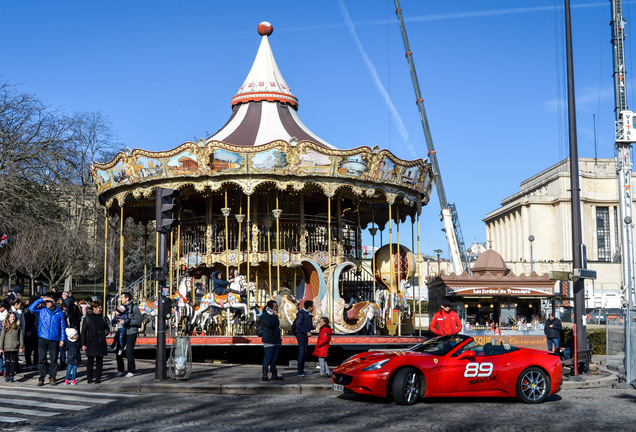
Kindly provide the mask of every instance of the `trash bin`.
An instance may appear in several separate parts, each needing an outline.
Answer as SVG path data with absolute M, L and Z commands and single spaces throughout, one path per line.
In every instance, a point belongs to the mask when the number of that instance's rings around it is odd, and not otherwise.
M 171 347 L 170 356 L 168 362 L 168 373 L 170 378 L 180 380 L 186 380 L 190 378 L 192 367 L 192 358 L 191 341 L 189 336 L 175 336 Z

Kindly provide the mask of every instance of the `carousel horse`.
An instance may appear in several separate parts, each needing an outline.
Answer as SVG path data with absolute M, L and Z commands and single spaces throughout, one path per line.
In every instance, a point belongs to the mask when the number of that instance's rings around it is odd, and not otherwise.
M 357 267 L 353 262 L 347 262 L 336 265 L 324 272 L 320 268 L 315 262 L 308 260 L 301 260 L 301 266 L 305 281 L 304 292 L 301 293 L 299 303 L 302 308 L 305 301 L 312 300 L 314 304 L 314 324 L 318 326 L 321 316 L 330 316 L 330 309 L 334 308 L 334 329 L 339 333 L 355 333 L 364 329 L 368 330 L 369 325 L 380 315 L 380 309 L 378 305 L 372 302 L 363 301 L 352 303 L 350 308 L 345 309 L 346 301 L 341 297 L 338 284 L 342 272 Z M 292 304 L 288 304 L 287 299 L 283 297 L 283 314 L 280 314 L 281 307 L 279 303 L 279 311 L 281 323 L 281 327 L 285 329 L 285 321 L 289 321 L 289 328 L 297 313 L 297 308 L 292 308 Z
M 364 329 L 365 333 L 369 333 L 375 318 L 379 317 L 381 312 L 380 308 L 376 303 L 368 301 L 352 301 L 347 305 L 344 299 L 340 296 L 339 283 L 341 273 L 356 268 L 355 264 L 351 262 L 345 262 L 336 266 L 332 273 L 331 282 L 331 295 L 334 299 L 334 328 L 340 333 L 355 333 Z
M 158 310 L 156 301 L 143 300 L 139 304 L 139 308 L 142 315 L 142 324 L 140 328 L 140 333 L 146 335 L 146 328 L 149 323 L 154 330 L 154 318 L 156 317 Z
M 229 292 L 222 295 L 218 295 L 214 293 L 208 293 L 202 298 L 199 308 L 193 317 L 192 322 L 204 329 L 208 327 L 211 319 L 218 315 L 224 310 L 233 310 L 236 312 L 242 312 L 243 316 L 248 317 L 248 308 L 246 304 L 241 302 L 240 294 Z M 234 319 L 235 323 L 238 323 L 239 319 Z

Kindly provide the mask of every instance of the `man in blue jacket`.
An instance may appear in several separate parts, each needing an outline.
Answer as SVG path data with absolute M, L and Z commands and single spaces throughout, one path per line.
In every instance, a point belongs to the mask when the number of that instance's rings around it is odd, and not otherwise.
M 66 336 L 65 332 L 66 328 L 63 310 L 58 309 L 52 297 L 44 296 L 39 299 L 29 306 L 29 311 L 38 316 L 38 349 L 39 357 L 38 361 L 39 373 L 39 377 L 38 386 L 43 386 L 47 371 L 46 367 L 47 351 L 51 360 L 48 372 L 50 385 L 56 385 L 56 375 L 58 366 L 57 362 L 58 348 L 63 347 L 66 340 Z
M 308 338 L 311 334 L 311 331 L 313 327 L 312 321 L 312 313 L 314 308 L 312 300 L 305 300 L 303 308 L 299 310 L 298 314 L 295 321 L 295 334 L 298 344 L 298 349 L 297 376 L 305 376 L 304 368 L 308 347 Z

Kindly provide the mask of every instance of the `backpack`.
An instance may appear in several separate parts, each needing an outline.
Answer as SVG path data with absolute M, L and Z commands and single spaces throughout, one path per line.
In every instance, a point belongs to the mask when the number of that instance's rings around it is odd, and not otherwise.
M 296 322 L 298 319 L 298 315 L 297 315 L 293 322 L 291 326 L 291 333 L 294 334 L 296 333 Z
M 258 337 L 262 337 L 263 335 L 263 325 L 261 320 L 259 318 L 259 321 L 257 325 L 257 335 Z

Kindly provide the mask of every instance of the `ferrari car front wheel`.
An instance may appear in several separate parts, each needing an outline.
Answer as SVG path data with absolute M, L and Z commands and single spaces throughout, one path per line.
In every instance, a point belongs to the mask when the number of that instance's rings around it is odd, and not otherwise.
M 534 404 L 543 402 L 546 399 L 550 392 L 550 379 L 547 373 L 541 369 L 536 367 L 531 367 L 524 370 L 520 375 L 517 384 L 517 398 L 524 403 Z
M 402 405 L 412 405 L 416 403 L 421 393 L 422 383 L 420 380 L 420 375 L 418 371 L 412 368 L 406 368 L 398 371 L 393 380 L 392 385 L 392 394 L 396 403 Z

